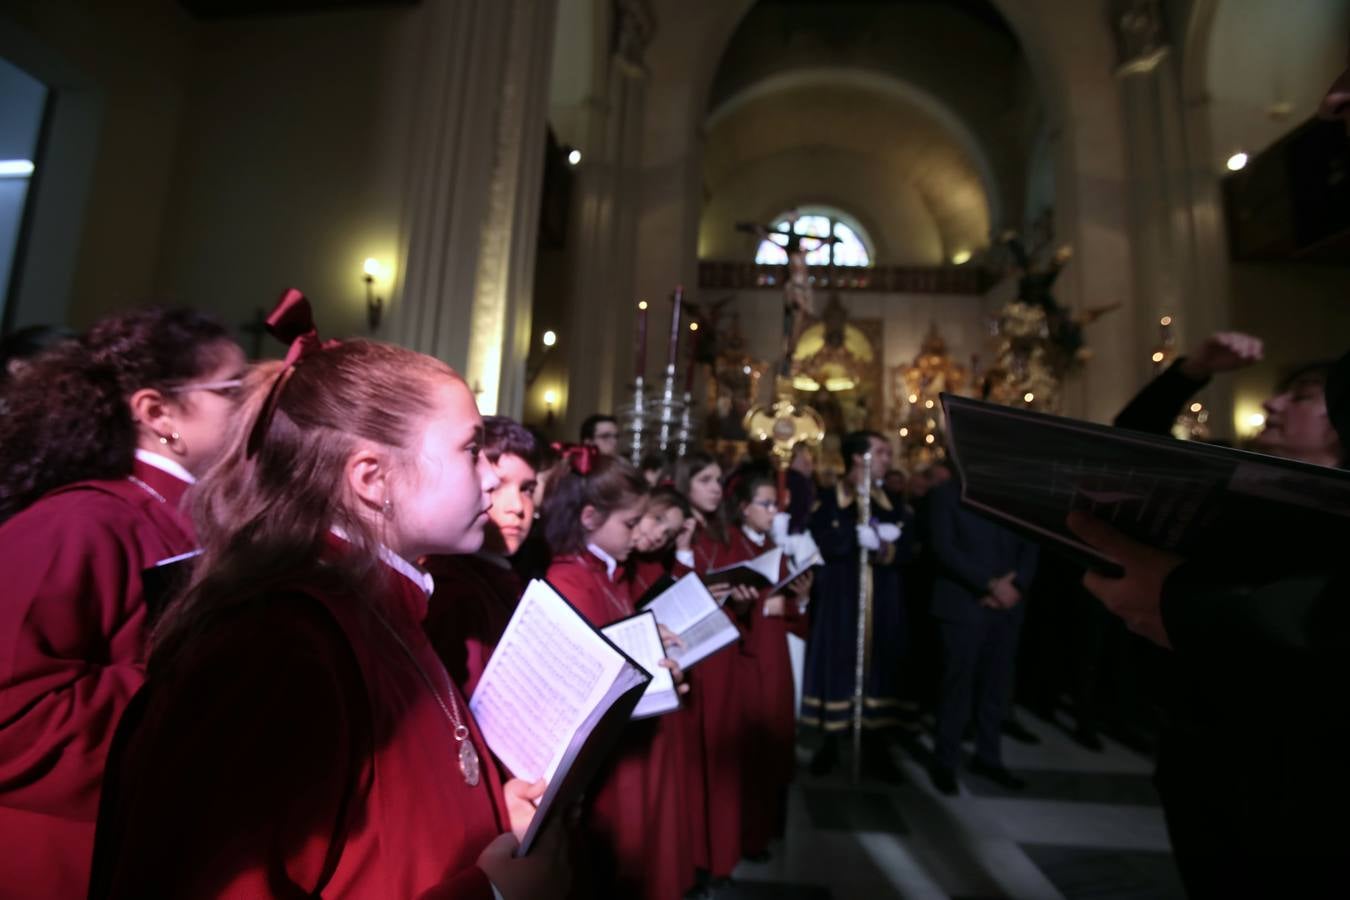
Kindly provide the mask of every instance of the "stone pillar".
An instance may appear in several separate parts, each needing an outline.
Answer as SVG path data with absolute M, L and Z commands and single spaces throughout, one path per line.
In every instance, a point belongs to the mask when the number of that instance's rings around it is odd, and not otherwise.
M 444 359 L 462 372 L 478 396 L 481 411 L 520 416 L 523 398 L 547 113 L 547 92 L 557 0 L 434 0 L 425 7 L 417 93 L 411 107 L 411 143 L 401 250 L 401 288 L 391 311 L 391 335 L 402 344 Z
M 1208 133 L 1201 99 L 1199 115 L 1183 100 L 1177 56 L 1171 49 L 1156 0 L 1122 0 L 1115 9 L 1124 130 L 1130 187 L 1130 230 L 1134 261 L 1134 324 L 1150 350 L 1159 333 L 1159 318 L 1171 315 L 1178 352 L 1226 325 L 1228 320 L 1227 261 L 1217 176 L 1210 170 Z M 1220 385 L 1208 393 L 1212 424 L 1221 431 L 1232 422 Z M 1141 355 L 1137 377 L 1141 384 L 1152 372 L 1147 348 Z
M 642 130 L 646 104 L 647 75 L 642 56 L 657 26 L 647 0 L 623 0 L 615 5 L 614 37 L 602 81 L 604 94 L 587 105 L 587 143 L 576 183 L 575 213 L 569 233 L 568 254 L 575 263 L 567 338 L 568 400 L 564 434 L 577 435 L 582 420 L 593 412 L 612 412 L 627 400 L 626 386 L 631 380 L 631 351 L 636 297 L 633 290 Z M 660 321 L 658 298 L 651 297 L 654 324 Z

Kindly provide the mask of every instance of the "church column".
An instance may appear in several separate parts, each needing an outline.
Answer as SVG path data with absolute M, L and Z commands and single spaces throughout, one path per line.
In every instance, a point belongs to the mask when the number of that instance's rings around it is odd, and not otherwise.
M 648 0 L 621 0 L 614 6 L 614 36 L 601 82 L 603 93 L 589 104 L 583 162 L 578 174 L 574 216 L 567 249 L 575 264 L 567 339 L 568 396 L 565 435 L 577 435 L 582 420 L 593 412 L 612 412 L 625 402 L 635 303 L 633 289 L 642 129 L 646 105 L 646 72 L 642 57 L 656 27 Z
M 436 0 L 425 8 L 417 93 L 411 108 L 411 144 L 402 239 L 401 290 L 392 310 L 391 334 L 402 344 L 444 359 L 461 371 L 475 391 L 482 411 L 519 415 L 523 398 L 547 113 L 547 92 L 557 0 Z
M 1159 319 L 1171 315 L 1178 352 L 1222 327 L 1228 321 L 1227 262 L 1217 178 L 1210 169 L 1208 134 L 1203 113 L 1203 100 L 1198 113 L 1183 101 L 1177 55 L 1171 50 L 1157 0 L 1121 0 L 1113 18 L 1117 37 L 1125 137 L 1131 187 L 1130 227 L 1134 259 L 1135 325 L 1152 346 L 1160 336 Z M 1211 408 L 1211 422 L 1223 430 L 1232 420 L 1225 410 Z M 1227 405 L 1215 390 L 1210 396 L 1211 404 Z M 1141 366 L 1149 363 L 1147 351 L 1141 355 Z

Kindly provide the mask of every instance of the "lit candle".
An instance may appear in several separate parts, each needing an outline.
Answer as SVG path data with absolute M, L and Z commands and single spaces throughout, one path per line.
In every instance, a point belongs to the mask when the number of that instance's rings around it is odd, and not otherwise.
M 677 364 L 683 289 L 682 285 L 677 285 L 674 290 L 671 325 L 668 350 L 667 370 L 673 373 Z
M 645 377 L 645 362 L 647 342 L 648 306 L 647 301 L 638 301 L 637 330 L 635 352 L 635 377 L 639 379 Z

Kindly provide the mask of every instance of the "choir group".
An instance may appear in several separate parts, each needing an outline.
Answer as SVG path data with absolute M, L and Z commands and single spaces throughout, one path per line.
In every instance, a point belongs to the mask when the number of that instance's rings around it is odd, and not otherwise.
M 0 686 L 0 884 L 6 897 L 577 897 L 674 898 L 727 876 L 743 857 L 758 858 L 784 829 L 795 720 L 787 634 L 804 630 L 810 571 L 776 591 L 710 584 L 740 638 L 687 673 L 668 660 L 683 700 L 675 713 L 632 722 L 579 805 L 548 825 L 528 855 L 515 852 L 546 785 L 513 779 L 494 761 L 467 703 L 530 575 L 543 575 L 595 627 L 626 618 L 656 581 L 753 559 L 786 533 L 773 472 L 747 469 L 725 483 L 717 462 L 697 452 L 684 458 L 671 482 L 651 486 L 634 467 L 593 447 L 549 447 L 516 421 L 480 416 L 466 382 L 441 361 L 388 344 L 320 340 L 304 296 L 289 291 L 268 322 L 290 347 L 284 360 L 250 365 L 221 325 L 194 311 L 160 309 L 119 314 L 22 362 L 5 384 L 0 430 Z

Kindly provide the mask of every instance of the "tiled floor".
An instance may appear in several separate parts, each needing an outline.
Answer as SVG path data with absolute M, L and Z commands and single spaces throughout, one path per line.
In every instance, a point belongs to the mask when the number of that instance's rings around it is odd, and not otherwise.
M 1041 745 L 1027 746 L 1005 739 L 1005 763 L 1029 781 L 1028 789 L 1015 793 L 962 773 L 962 794 L 948 799 L 934 791 L 920 762 L 911 753 L 896 753 L 907 782 L 896 785 L 868 782 L 852 788 L 842 772 L 818 780 L 802 771 L 790 795 L 789 833 L 765 864 L 743 863 L 735 873 L 736 886 L 718 893 L 718 898 L 805 900 L 909 898 L 924 900 L 989 900 L 993 898 L 1125 900 L 1166 900 L 1184 897 L 1170 855 L 1162 814 L 1149 781 L 1151 762 L 1108 740 L 1104 753 L 1094 753 L 1078 746 L 1058 730 L 1025 715 L 1021 721 L 1041 737 Z

